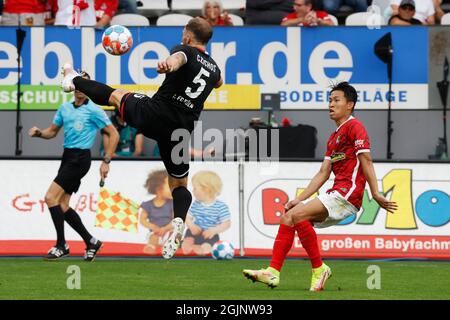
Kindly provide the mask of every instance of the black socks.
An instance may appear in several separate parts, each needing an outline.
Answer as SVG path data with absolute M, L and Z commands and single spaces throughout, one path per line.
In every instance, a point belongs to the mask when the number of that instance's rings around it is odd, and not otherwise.
M 94 103 L 105 106 L 109 105 L 109 99 L 112 93 L 112 92 L 116 90 L 104 84 L 100 83 L 96 81 L 86 79 L 81 77 L 82 76 L 78 76 L 72 79 L 76 89 L 82 92 L 88 96 Z
M 59 205 L 49 208 L 49 210 L 56 230 L 57 236 L 57 241 L 56 245 L 59 247 L 64 248 L 65 244 L 66 244 L 64 232 L 64 215 L 62 210 L 60 206 Z
M 191 193 L 184 187 L 182 186 L 174 189 L 172 193 L 173 201 L 174 217 L 180 217 L 184 222 L 186 217 L 187 213 L 192 201 L 192 197 Z
M 69 208 L 64 214 L 64 219 L 82 238 L 88 247 L 91 243 L 91 239 L 93 239 L 92 235 L 89 233 L 83 224 L 81 219 L 77 213 L 76 211 L 71 208 Z

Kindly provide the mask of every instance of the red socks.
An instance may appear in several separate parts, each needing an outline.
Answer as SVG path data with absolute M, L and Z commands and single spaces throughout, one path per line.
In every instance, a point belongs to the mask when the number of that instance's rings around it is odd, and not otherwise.
M 280 271 L 287 255 L 291 248 L 294 240 L 295 232 L 294 227 L 291 227 L 284 224 L 280 224 L 276 238 L 274 242 L 271 262 L 269 266 L 279 271 Z
M 301 242 L 303 247 L 306 251 L 311 262 L 313 268 L 317 268 L 322 265 L 322 261 L 321 257 L 316 233 L 310 221 L 302 221 L 294 226 L 295 229 Z
M 321 266 L 322 262 L 316 233 L 310 221 L 303 221 L 292 227 L 280 223 L 279 229 L 273 246 L 272 258 L 269 266 L 279 271 L 280 272 L 287 255 L 291 248 L 293 243 L 296 231 L 304 249 L 305 249 L 311 262 L 312 268 L 317 268 Z

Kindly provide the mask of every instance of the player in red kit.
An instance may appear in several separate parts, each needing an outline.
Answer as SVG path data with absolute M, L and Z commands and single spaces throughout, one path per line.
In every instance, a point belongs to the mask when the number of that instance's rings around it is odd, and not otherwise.
M 331 269 L 322 261 L 316 233 L 313 227 L 322 228 L 334 225 L 360 210 L 366 182 L 368 182 L 373 199 L 388 212 L 394 212 L 397 208 L 397 204 L 386 199 L 378 190 L 377 180 L 370 154 L 370 145 L 369 138 L 365 129 L 361 122 L 352 116 L 357 99 L 357 91 L 345 81 L 331 87 L 329 103 L 329 116 L 337 124 L 337 129 L 331 135 L 328 141 L 324 160 L 319 171 L 313 178 L 305 190 L 295 199 L 286 204 L 286 213 L 281 217 L 279 229 L 274 243 L 272 257 L 269 268 L 258 270 L 243 270 L 244 275 L 249 279 L 267 284 L 271 288 L 278 286 L 280 279 L 280 272 L 285 259 L 292 246 L 296 232 L 311 261 L 312 269 L 311 291 L 319 291 L 323 289 L 326 281 L 331 275 Z M 334 186 L 314 199 L 309 199 L 329 178 L 332 171 L 335 175 Z

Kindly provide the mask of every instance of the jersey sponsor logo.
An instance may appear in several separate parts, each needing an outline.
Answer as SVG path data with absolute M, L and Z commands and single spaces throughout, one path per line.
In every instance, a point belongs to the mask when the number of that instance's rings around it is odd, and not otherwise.
M 331 156 L 331 161 L 332 163 L 340 161 L 345 159 L 346 158 L 345 153 L 337 153 L 333 152 Z
M 140 94 L 134 94 L 134 97 L 140 99 L 144 97 L 146 95 Z
M 355 140 L 355 146 L 358 147 L 363 147 L 365 140 Z
M 339 144 L 340 140 L 340 136 L 338 136 L 336 140 L 336 144 Z

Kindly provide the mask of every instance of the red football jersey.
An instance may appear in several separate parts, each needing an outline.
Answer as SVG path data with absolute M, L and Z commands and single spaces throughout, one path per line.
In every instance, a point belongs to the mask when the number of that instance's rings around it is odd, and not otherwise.
M 366 180 L 363 174 L 357 155 L 364 152 L 370 152 L 370 144 L 368 135 L 362 123 L 352 116 L 337 128 L 331 135 L 327 144 L 327 150 L 325 155 L 325 159 L 331 160 L 332 170 L 335 176 L 334 184 L 332 188 L 326 191 L 329 192 L 335 190 L 339 192 L 343 197 L 359 209 L 361 206 L 365 188 Z
M 46 11 L 45 7 L 45 3 L 42 2 L 38 0 L 24 0 L 20 1 L 14 0 L 8 0 L 5 2 L 4 0 L 4 7 L 3 12 L 8 13 L 14 14 L 25 13 L 32 13 L 36 14 L 39 13 L 43 13 Z
M 105 14 L 112 18 L 115 14 L 118 8 L 118 0 L 95 0 L 95 1 L 96 18 L 98 22 Z
M 327 12 L 326 11 L 322 11 L 318 10 L 320 11 L 315 11 L 316 15 L 317 18 L 320 19 L 326 20 L 330 20 L 330 18 Z M 297 19 L 298 18 L 296 12 L 294 12 L 285 16 L 282 20 L 282 22 L 293 19 Z M 297 25 L 302 26 L 311 26 L 307 23 L 300 23 Z

